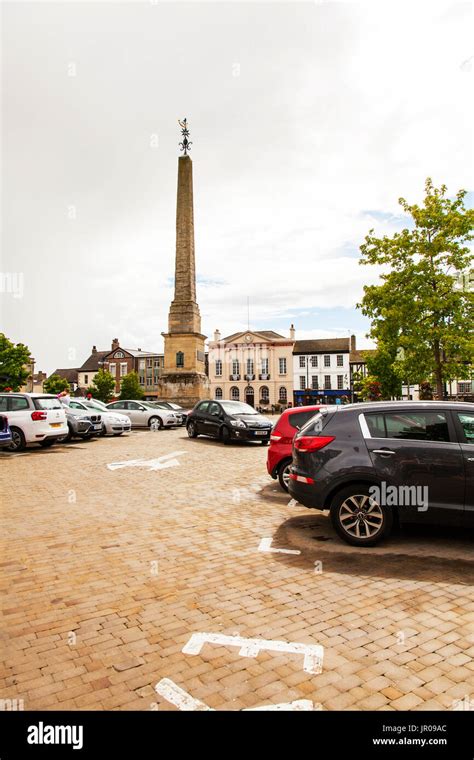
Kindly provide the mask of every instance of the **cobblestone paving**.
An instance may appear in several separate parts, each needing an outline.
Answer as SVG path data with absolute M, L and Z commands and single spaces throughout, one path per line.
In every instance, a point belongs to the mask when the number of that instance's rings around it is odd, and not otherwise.
M 178 709 L 155 691 L 155 685 L 165 677 L 210 708 L 234 710 L 306 699 L 318 709 L 451 710 L 458 700 L 474 700 L 474 564 L 456 557 L 456 542 L 460 540 L 465 557 L 465 536 L 447 537 L 448 557 L 429 556 L 429 536 L 418 535 L 405 556 L 400 541 L 395 551 L 358 554 L 356 549 L 339 553 L 316 540 L 314 549 L 303 546 L 300 555 L 258 551 L 262 538 L 272 539 L 272 546 L 296 550 L 288 539 L 288 526 L 314 515 L 301 507 L 288 506 L 289 499 L 265 473 L 266 447 L 251 444 L 226 447 L 206 439 L 189 440 L 181 430 L 140 433 L 0 456 L 2 480 L 2 613 L 0 699 L 24 699 L 24 709 Z M 321 674 L 305 672 L 301 653 L 262 651 L 255 657 L 241 656 L 237 647 L 205 644 L 197 656 L 181 652 L 193 633 L 200 632 L 324 646 L 324 660 Z M 138 466 L 110 470 L 106 465 L 127 460 L 157 459 L 175 452 L 179 465 L 155 470 Z

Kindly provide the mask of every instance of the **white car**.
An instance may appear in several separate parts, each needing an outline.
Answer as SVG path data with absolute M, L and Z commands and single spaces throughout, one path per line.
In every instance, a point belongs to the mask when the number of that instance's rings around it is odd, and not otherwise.
M 48 394 L 32 393 L 0 393 L 0 413 L 5 412 L 8 418 L 12 434 L 12 442 L 6 450 L 15 451 L 24 450 L 29 443 L 37 443 L 44 447 L 48 447 L 57 441 L 65 438 L 68 434 L 68 427 L 64 407 L 56 396 Z
M 150 403 L 145 401 L 127 400 L 121 400 L 107 404 L 107 409 L 111 411 L 118 411 L 128 416 L 133 427 L 147 427 L 153 429 L 161 429 L 164 427 L 174 427 L 180 425 L 180 419 L 174 411 L 166 409 L 159 409 Z
M 131 423 L 129 417 L 123 414 L 107 409 L 107 405 L 103 405 L 99 401 L 75 398 L 70 400 L 69 407 L 72 409 L 78 409 L 85 412 L 96 411 L 100 412 L 103 425 L 103 434 L 118 436 L 125 432 L 130 432 L 131 428 Z

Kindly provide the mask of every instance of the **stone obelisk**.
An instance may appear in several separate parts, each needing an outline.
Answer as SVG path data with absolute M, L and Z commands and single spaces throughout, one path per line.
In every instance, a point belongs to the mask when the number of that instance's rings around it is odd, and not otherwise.
M 164 334 L 164 368 L 161 380 L 160 396 L 164 399 L 189 407 L 209 395 L 209 382 L 205 372 L 205 344 L 206 336 L 201 333 L 201 320 L 199 308 L 196 298 L 196 281 L 194 235 L 193 189 L 192 162 L 188 152 L 191 144 L 188 139 L 189 133 L 186 118 L 180 124 L 183 137 L 180 147 L 185 152 L 178 160 L 178 175 L 176 229 L 176 246 L 174 298 L 170 306 L 168 322 L 168 332 Z

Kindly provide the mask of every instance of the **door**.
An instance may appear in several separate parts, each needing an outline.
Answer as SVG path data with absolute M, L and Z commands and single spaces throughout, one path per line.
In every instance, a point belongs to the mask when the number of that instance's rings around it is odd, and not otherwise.
M 206 434 L 214 437 L 218 437 L 220 428 L 221 420 L 221 415 L 222 411 L 220 405 L 215 402 L 211 402 L 209 406 L 207 414 L 207 418 L 205 422 Z
M 205 422 L 207 417 L 207 412 L 210 402 L 206 401 L 201 403 L 193 414 L 193 419 L 195 423 L 196 428 L 196 432 L 202 434 L 206 434 L 206 426 Z
M 461 524 L 464 510 L 464 464 L 460 445 L 457 440 L 452 419 L 448 410 L 408 410 L 401 409 L 397 411 L 369 414 L 364 414 L 371 437 L 366 440 L 373 465 L 380 481 L 382 499 L 389 506 L 397 506 L 400 522 L 418 522 L 452 524 Z
M 252 386 L 247 386 L 245 389 L 245 403 L 246 403 L 253 407 L 254 405 L 254 390 Z
M 469 526 L 474 526 L 474 411 L 464 411 L 458 412 L 454 411 L 453 414 L 460 441 L 464 464 L 465 479 L 464 523 Z
M 147 410 L 139 403 L 135 401 L 126 402 L 127 406 L 126 413 L 129 417 L 133 426 L 140 427 L 147 426 L 148 419 Z

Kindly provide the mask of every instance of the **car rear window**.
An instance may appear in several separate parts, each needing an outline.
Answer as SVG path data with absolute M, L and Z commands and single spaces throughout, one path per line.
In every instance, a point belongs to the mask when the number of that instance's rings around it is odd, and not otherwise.
M 384 438 L 412 440 L 449 442 L 450 438 L 447 417 L 446 413 L 434 411 L 406 411 L 400 410 L 400 412 L 367 414 L 365 416 L 371 436 L 375 438 Z
M 296 429 L 301 429 L 316 413 L 317 415 L 317 411 L 308 411 L 304 412 L 294 413 L 288 415 L 288 419 L 290 426 Z
M 55 397 L 40 397 L 33 399 L 33 403 L 36 409 L 46 410 L 57 409 L 62 409 L 64 408 L 61 402 Z
M 312 415 L 308 422 L 301 428 L 301 432 L 312 435 L 317 435 L 322 432 L 323 429 L 327 424 L 332 417 L 333 412 L 328 413 L 328 409 L 324 408 Z
M 2 412 L 7 412 L 8 396 L 1 396 L 0 399 L 0 411 Z

